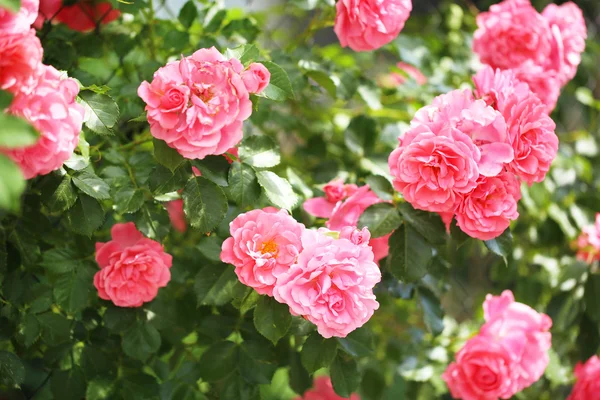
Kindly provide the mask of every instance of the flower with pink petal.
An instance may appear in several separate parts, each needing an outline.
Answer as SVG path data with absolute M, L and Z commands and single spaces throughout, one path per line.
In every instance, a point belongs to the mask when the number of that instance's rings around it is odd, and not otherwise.
M 112 239 L 105 243 L 96 242 L 96 261 L 100 268 L 94 278 L 94 284 L 97 289 L 100 298 L 111 301 L 118 307 L 138 307 L 145 303 L 153 300 L 158 293 L 158 289 L 167 285 L 171 278 L 170 269 L 172 265 L 172 256 L 166 253 L 160 243 L 145 237 L 137 229 L 132 222 L 113 225 L 111 232 Z
M 38 14 L 39 4 L 39 0 L 21 0 L 19 11 L 14 12 L 0 6 L 0 35 L 17 34 L 23 34 L 29 31 L 31 26 L 34 22 Z
M 568 400 L 592 400 L 597 399 L 600 392 L 600 358 L 595 355 L 588 359 L 585 363 L 578 363 L 575 367 L 574 373 L 576 380 L 571 393 L 567 399 Z
M 334 390 L 330 378 L 326 376 L 321 376 L 314 379 L 313 387 L 304 393 L 303 397 L 298 397 L 293 400 L 360 400 L 360 396 L 354 392 L 349 398 L 343 398 L 337 395 Z
M 0 89 L 9 91 L 14 94 L 21 91 L 26 92 L 32 89 L 37 82 L 38 76 L 38 70 L 42 62 L 43 52 L 40 41 L 37 37 L 34 30 L 31 29 L 20 34 L 0 34 L 0 63 Z
M 335 179 L 323 186 L 323 190 L 325 193 L 325 197 L 317 197 L 306 200 L 303 205 L 306 212 L 314 216 L 321 218 L 330 218 L 338 202 L 339 202 L 355 193 L 359 188 L 353 184 L 344 184 L 343 179 Z
M 600 260 L 600 213 L 597 212 L 594 224 L 584 227 L 576 242 L 577 246 L 577 259 L 589 263 L 591 263 L 596 260 Z
M 259 63 L 251 63 L 247 69 L 242 72 L 241 76 L 244 83 L 249 93 L 259 94 L 268 86 L 271 76 L 270 72 L 263 64 Z

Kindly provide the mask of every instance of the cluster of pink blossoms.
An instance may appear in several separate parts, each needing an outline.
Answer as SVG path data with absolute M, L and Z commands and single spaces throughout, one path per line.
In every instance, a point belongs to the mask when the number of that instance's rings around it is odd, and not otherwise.
M 596 356 L 592 356 L 584 364 L 578 363 L 575 368 L 574 373 L 576 381 L 571 393 L 567 400 L 592 400 L 597 398 L 600 394 L 600 357 Z
M 240 282 L 255 289 L 258 293 L 274 297 L 277 301 L 288 305 L 292 314 L 303 317 L 316 325 L 322 337 L 344 337 L 367 322 L 379 306 L 372 289 L 382 278 L 369 243 L 370 235 L 368 229 L 357 230 L 353 227 L 346 227 L 339 232 L 324 229 L 310 230 L 294 219 L 285 211 L 269 207 L 262 210 L 254 210 L 238 216 L 230 224 L 231 237 L 225 240 L 222 246 L 221 261 L 234 265 Z
M 422 108 L 416 113 L 408 131 L 399 138 L 400 146 L 389 155 L 389 164 L 394 186 L 416 209 L 440 213 L 448 227 L 454 216 L 460 228 L 470 236 L 486 241 L 499 236 L 518 215 L 517 203 L 521 197 L 519 179 L 530 184 L 543 181 L 558 150 L 558 139 L 555 133 L 555 124 L 545 112 L 545 106 L 526 84 L 518 80 L 512 71 L 493 70 L 487 66 L 474 77 L 475 90 L 456 90 L 435 98 L 431 105 Z
M 138 89 L 138 94 L 146 104 L 147 117 L 153 137 L 163 140 L 171 147 L 177 150 L 183 157 L 191 159 L 202 159 L 209 155 L 217 155 L 222 154 L 239 143 L 243 137 L 242 124 L 252 114 L 252 104 L 249 97 L 250 93 L 261 93 L 270 81 L 270 73 L 261 63 L 252 63 L 246 70 L 238 59 L 228 59 L 213 47 L 209 49 L 200 49 L 192 55 L 170 63 L 156 71 L 151 83 L 143 82 Z
M 537 312 L 525 304 L 515 302 L 512 292 L 508 290 L 497 296 L 488 295 L 483 305 L 485 322 L 477 335 L 469 340 L 456 355 L 456 360 L 450 364 L 442 376 L 449 388 L 452 396 L 457 399 L 467 400 L 494 399 L 508 399 L 540 379 L 549 362 L 548 350 L 551 346 L 551 334 L 549 330 L 553 322 L 547 315 Z
M 117 19 L 121 14 L 119 10 L 113 8 L 110 2 L 98 2 L 94 0 L 89 0 L 79 1 L 75 4 L 69 5 L 65 5 L 63 0 L 40 0 L 39 13 L 33 27 L 40 30 L 46 21 L 53 23 L 61 23 L 67 25 L 70 29 L 81 32 L 87 32 L 92 30 L 101 24 L 107 24 Z
M 581 58 L 581 54 L 584 50 L 587 31 L 582 12 L 574 2 L 568 2 L 559 6 L 550 3 L 541 14 L 532 6 L 529 0 L 505 0 L 499 4 L 492 5 L 489 11 L 481 13 L 477 16 L 478 28 L 474 36 L 473 49 L 479 56 L 482 62 L 494 68 L 513 70 L 519 80 L 527 83 L 545 104 L 548 113 L 554 109 L 562 86 L 574 77 Z
M 600 213 L 596 213 L 595 224 L 584 227 L 576 242 L 577 250 L 577 259 L 589 263 L 600 260 Z
M 336 394 L 333 388 L 330 377 L 325 376 L 320 376 L 314 379 L 313 387 L 310 390 L 306 391 L 302 397 L 298 397 L 293 400 L 360 400 L 360 396 L 354 393 L 348 398 L 343 398 Z
M 39 4 L 37 0 L 23 0 L 20 9 L 16 14 L 0 7 L 0 81 L 0 89 L 8 91 L 14 95 L 13 101 L 7 110 L 8 113 L 25 119 L 41 134 L 36 144 L 22 148 L 0 148 L 0 152 L 8 156 L 19 165 L 26 179 L 47 174 L 61 167 L 64 161 L 68 159 L 77 145 L 82 126 L 84 114 L 83 107 L 76 103 L 76 97 L 79 92 L 79 86 L 76 81 L 64 77 L 53 67 L 42 64 L 43 49 L 31 26 L 37 17 Z

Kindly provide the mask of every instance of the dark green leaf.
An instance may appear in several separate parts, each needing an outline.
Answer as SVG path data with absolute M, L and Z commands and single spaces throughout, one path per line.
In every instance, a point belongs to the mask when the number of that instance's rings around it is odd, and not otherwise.
M 227 178 L 230 166 L 230 165 L 226 158 L 222 156 L 209 156 L 201 160 L 194 160 L 192 165 L 196 166 L 201 173 L 201 176 L 210 180 L 220 186 L 228 186 Z
M 270 82 L 266 89 L 259 95 L 277 101 L 283 101 L 289 98 L 294 98 L 294 94 L 290 80 L 285 70 L 278 65 L 272 62 L 261 62 L 269 71 L 271 73 Z
M 377 138 L 376 122 L 372 118 L 361 115 L 352 119 L 344 134 L 344 141 L 349 150 L 358 155 L 363 156 L 367 152 L 371 150 L 375 143 Z
M 26 186 L 26 182 L 20 169 L 15 163 L 3 154 L 0 154 L 0 209 L 16 212 L 20 209 L 20 197 Z
M 394 190 L 390 182 L 385 177 L 378 175 L 371 175 L 366 178 L 366 183 L 369 185 L 371 190 L 376 193 L 379 198 L 386 201 L 392 201 L 393 197 Z
M 273 364 L 253 357 L 253 354 L 246 351 L 245 347 L 242 346 L 239 351 L 239 366 L 240 374 L 247 382 L 257 384 L 269 384 L 274 373 L 277 368 L 277 366 Z
M 55 274 L 61 274 L 75 272 L 81 265 L 81 261 L 75 250 L 70 247 L 58 247 L 45 251 L 43 254 L 41 265 L 49 271 Z
M 206 33 L 210 33 L 217 32 L 220 28 L 227 14 L 226 10 L 222 9 L 213 14 L 209 13 L 205 21 L 205 25 L 204 30 Z
M 188 0 L 180 10 L 178 18 L 181 23 L 186 29 L 190 28 L 194 21 L 198 16 L 198 11 L 195 5 L 193 0 Z
M 369 230 L 372 238 L 382 237 L 392 232 L 400 226 L 402 222 L 402 219 L 396 208 L 391 203 L 378 203 L 367 208 L 360 217 L 358 223 L 358 227 L 362 228 L 366 226 Z
M 423 319 L 428 330 L 435 336 L 439 335 L 444 330 L 443 315 L 443 311 L 441 308 L 440 299 L 435 296 L 435 294 L 428 289 L 423 287 L 417 288 L 417 298 L 423 312 Z
M 258 332 L 275 344 L 285 335 L 291 326 L 292 318 L 287 305 L 279 303 L 272 298 L 264 296 L 259 300 L 254 312 L 254 324 Z
M 581 360 L 586 360 L 596 354 L 600 348 L 600 329 L 599 325 L 590 319 L 586 314 L 582 316 L 579 326 L 579 333 L 577 337 L 577 345 Z
M 159 333 L 150 323 L 140 321 L 134 325 L 123 334 L 122 345 L 123 351 L 130 357 L 143 361 L 147 360 L 152 354 L 157 352 L 161 343 L 161 338 Z
M 122 332 L 128 329 L 136 321 L 136 317 L 137 313 L 134 309 L 124 308 L 114 306 L 110 305 L 106 310 L 103 317 L 106 328 L 116 333 Z
M 493 253 L 502 257 L 506 260 L 509 255 L 511 254 L 512 250 L 513 238 L 509 227 L 498 237 L 494 239 L 490 240 L 484 241 L 486 247 Z
M 223 305 L 229 303 L 233 297 L 233 290 L 238 280 L 236 275 L 232 266 L 226 266 L 222 264 L 215 265 L 209 265 L 202 268 L 195 278 L 194 288 L 198 301 L 198 306 L 203 305 Z
M 68 273 L 60 276 L 58 280 L 54 283 L 53 292 L 56 303 L 69 313 L 74 313 L 83 309 L 89 305 L 88 297 L 93 287 L 92 283 L 94 275 L 96 271 L 88 266 L 81 266 L 72 273 Z
M 392 234 L 389 240 L 389 254 L 387 259 L 388 267 L 394 276 L 404 282 L 413 282 L 423 277 L 427 273 L 429 264 L 433 256 L 433 250 L 430 245 L 424 237 L 409 225 L 404 224 Z
M 117 367 L 116 363 L 117 361 L 108 354 L 96 347 L 86 345 L 81 353 L 80 362 L 81 367 L 88 381 L 99 375 L 116 375 L 116 371 Z
M 105 200 L 110 198 L 110 188 L 106 182 L 97 176 L 89 172 L 81 172 L 73 176 L 73 182 L 81 191 L 90 196 L 97 199 L 101 200 Z
M 7 148 L 21 148 L 33 145 L 36 143 L 39 137 L 39 133 L 24 119 L 4 113 L 0 113 L 0 125 L 2 128 L 0 131 L 0 147 Z
M 173 172 L 183 163 L 184 159 L 175 149 L 168 146 L 167 143 L 161 140 L 155 138 L 153 139 L 154 151 L 154 155 L 156 159 L 159 163 Z
M 222 390 L 221 389 L 219 400 L 257 400 L 261 399 L 258 394 L 259 386 L 247 383 L 239 374 L 233 374 L 224 382 Z M 199 400 L 204 400 L 204 398 L 200 398 Z
M 552 320 L 552 325 L 553 331 L 559 332 L 563 332 L 571 328 L 582 311 L 583 306 L 583 302 L 581 298 L 576 298 L 575 293 L 563 292 L 552 297 L 545 311 Z
M 303 365 L 309 373 L 313 373 L 319 369 L 329 367 L 337 353 L 337 343 L 335 339 L 326 339 L 316 332 L 313 332 L 307 339 L 304 344 L 301 353 L 301 360 Z
M 290 386 L 295 392 L 302 394 L 308 389 L 312 386 L 312 380 L 308 372 L 302 364 L 300 354 L 294 351 L 290 355 L 290 370 L 289 374 Z
M 373 337 L 372 332 L 368 329 L 363 327 L 352 332 L 344 338 L 336 338 L 340 346 L 340 348 L 353 357 L 363 357 L 371 355 L 374 350 Z
M 113 99 L 109 95 L 96 93 L 91 90 L 83 90 L 79 92 L 79 97 L 85 110 L 85 125 L 92 131 L 100 135 L 112 135 L 114 134 L 113 130 L 119 118 L 119 108 Z
M 186 170 L 190 168 L 188 163 L 182 165 L 173 172 L 172 172 L 167 168 L 160 165 L 156 166 L 156 167 L 151 174 L 149 182 L 150 188 L 155 195 L 158 195 L 177 191 L 184 187 L 186 182 L 190 175 L 190 173 Z
M 260 57 L 259 51 L 255 45 L 251 44 L 247 44 L 231 49 L 227 49 L 225 55 L 229 58 L 235 58 L 239 60 L 244 66 L 248 66 L 251 63 L 256 61 Z
M 54 372 L 50 380 L 50 385 L 52 392 L 56 399 L 73 400 L 80 400 L 86 395 L 86 384 L 85 377 L 81 369 L 75 366 L 71 370 L 65 371 L 54 371 Z
M 242 141 L 239 147 L 239 155 L 240 161 L 258 168 L 268 168 L 278 165 L 280 162 L 279 146 L 269 136 L 249 136 Z
M 373 368 L 368 368 L 365 372 L 362 379 L 361 386 L 361 393 L 366 400 L 380 400 L 384 392 L 386 385 L 385 380 L 381 372 Z
M 121 394 L 120 400 L 154 400 L 159 398 L 160 386 L 155 377 L 144 373 L 135 373 L 137 374 L 125 376 L 120 382 L 121 386 L 120 394 Z
M 249 311 L 255 307 L 260 299 L 262 298 L 260 294 L 254 290 L 250 290 L 246 296 L 243 299 L 240 305 L 240 313 L 243 314 L 247 313 Z
M 259 171 L 256 173 L 259 184 L 264 188 L 267 197 L 275 206 L 290 210 L 294 208 L 299 201 L 298 197 L 287 180 L 282 178 L 270 171 Z
M 98 377 L 89 382 L 86 392 L 86 400 L 108 400 L 113 398 L 114 390 L 115 386 L 114 382 L 111 378 L 105 377 Z
M 122 188 L 114 194 L 114 199 L 116 207 L 116 211 L 123 214 L 128 213 L 135 213 L 143 206 L 144 202 L 144 194 L 142 190 L 138 189 L 128 186 Z
M 80 194 L 74 206 L 67 211 L 64 219 L 66 227 L 71 231 L 89 237 L 103 224 L 105 216 L 103 208 L 97 200 L 84 194 Z
M 24 319 L 23 329 L 24 343 L 26 347 L 29 347 L 35 343 L 39 338 L 41 334 L 41 330 L 40 323 L 34 315 L 30 314 Z
M 77 199 L 77 193 L 74 189 L 71 177 L 68 175 L 61 177 L 54 175 L 50 175 L 44 179 L 42 189 L 42 201 L 50 213 L 62 213 L 74 205 Z
M 71 322 L 61 315 L 49 312 L 36 316 L 42 329 L 42 339 L 49 345 L 57 345 L 69 340 L 71 333 Z
M 391 387 L 386 390 L 384 395 L 383 400 L 406 400 L 406 383 L 403 378 L 399 375 L 395 375 L 394 382 Z
M 586 308 L 586 314 L 594 321 L 600 326 L 600 275 L 596 274 L 590 274 L 585 286 L 585 292 L 584 297 Z
M 314 81 L 324 89 L 325 89 L 334 100 L 336 97 L 337 88 L 334 82 L 327 72 L 316 70 L 311 70 L 306 72 L 306 76 Z
M 342 397 L 350 397 L 353 392 L 358 388 L 361 378 L 356 362 L 352 359 L 346 360 L 338 355 L 334 360 L 330 368 L 331 381 L 335 392 Z
M 0 385 L 19 385 L 23 383 L 25 379 L 25 370 L 24 366 L 19 357 L 12 353 L 5 351 L 0 351 Z
M 403 218 L 407 223 L 431 243 L 437 245 L 445 243 L 447 237 L 445 226 L 440 217 L 437 213 L 428 212 L 414 209 L 409 203 L 403 203 L 398 206 L 398 208 Z
M 8 92 L 9 91 L 0 90 L 0 109 L 2 111 L 10 106 L 14 97 L 12 93 Z M 17 5 L 16 11 L 18 10 L 20 2 L 18 0 L 13 2 L 12 0 L 0 0 L 0 7 L 5 7 L 3 8 L 11 9 L 12 5 L 15 4 Z
M 230 341 L 222 341 L 213 345 L 204 352 L 199 362 L 199 368 L 200 374 L 203 380 L 210 382 L 218 381 L 224 378 L 235 370 L 237 366 L 238 352 L 238 348 L 236 344 Z
M 184 211 L 188 220 L 192 226 L 203 232 L 209 232 L 218 226 L 225 216 L 228 206 L 226 197 L 222 190 L 219 186 L 203 177 L 196 177 L 189 180 L 184 189 L 182 195 L 184 202 Z
M 261 188 L 259 184 L 253 168 L 245 164 L 236 161 L 232 163 L 229 173 L 228 184 L 229 182 L 229 192 L 233 201 L 235 201 L 240 207 L 245 208 L 254 204 L 260 196 L 261 192 Z

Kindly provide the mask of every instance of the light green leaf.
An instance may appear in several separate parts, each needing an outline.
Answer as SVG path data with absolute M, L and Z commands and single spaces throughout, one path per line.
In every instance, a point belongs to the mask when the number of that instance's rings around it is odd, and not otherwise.
M 19 167 L 3 154 L 0 154 L 0 209 L 16 212 L 20 209 L 20 197 L 26 186 L 26 182 Z
M 393 195 L 394 191 L 392 186 L 388 179 L 380 175 L 371 175 L 366 178 L 366 182 L 370 187 L 371 190 L 376 193 L 379 198 L 386 201 L 390 201 L 393 199 Z
M 0 7 L 5 8 L 13 12 L 18 12 L 21 6 L 21 1 L 19 0 L 0 0 Z
M 203 232 L 209 232 L 216 228 L 223 219 L 228 209 L 228 205 L 226 197 L 222 190 L 219 186 L 205 178 L 201 177 L 196 177 L 189 180 L 184 189 L 182 195 L 184 202 L 184 211 L 188 220 L 192 226 Z
M 249 136 L 242 141 L 239 148 L 239 155 L 240 161 L 258 168 L 266 168 L 273 167 L 279 164 L 280 162 L 279 146 L 269 136 Z
M 105 94 L 100 94 L 90 90 L 83 90 L 79 92 L 79 99 L 85 110 L 85 118 L 84 116 L 85 125 L 92 131 L 100 135 L 114 135 L 113 130 L 119 118 L 119 108 L 113 99 L 109 96 Z
M 382 237 L 392 232 L 400 226 L 402 222 L 402 219 L 395 206 L 389 203 L 378 203 L 367 208 L 360 217 L 358 223 L 358 227 L 362 228 L 366 226 L 369 230 L 372 238 Z
M 266 61 L 261 63 L 271 72 L 270 83 L 260 95 L 261 96 L 277 101 L 283 101 L 289 98 L 294 98 L 294 94 L 290 80 L 285 70 L 275 63 Z
M 72 207 L 76 202 L 78 195 L 72 184 L 72 179 L 68 174 L 62 177 L 52 174 L 44 178 L 42 185 L 42 201 L 47 208 L 49 212 L 53 214 L 57 213 L 61 213 Z
M 0 113 L 0 125 L 3 129 L 0 129 L 0 147 L 9 148 L 21 148 L 33 145 L 36 143 L 39 137 L 39 133 L 24 119 L 4 113 Z
M 82 191 L 86 194 L 90 196 L 99 200 L 105 200 L 110 198 L 110 188 L 106 182 L 97 176 L 89 172 L 81 172 L 73 176 L 73 183 Z
M 228 58 L 235 58 L 239 60 L 244 66 L 248 66 L 251 63 L 256 61 L 260 56 L 258 48 L 252 44 L 246 44 L 235 48 L 226 50 L 225 55 Z
M 275 206 L 291 210 L 298 204 L 298 197 L 287 180 L 282 178 L 270 171 L 259 171 L 256 173 L 259 184 L 264 188 L 267 197 Z
M 135 213 L 143 206 L 144 202 L 144 194 L 142 190 L 134 188 L 129 186 L 125 186 L 118 191 L 114 196 L 114 199 L 116 207 L 116 211 L 123 214 L 128 213 Z

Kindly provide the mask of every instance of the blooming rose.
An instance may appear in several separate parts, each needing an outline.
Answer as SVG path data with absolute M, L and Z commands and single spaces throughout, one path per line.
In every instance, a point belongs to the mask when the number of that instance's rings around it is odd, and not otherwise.
M 165 207 L 168 213 L 170 221 L 173 227 L 178 231 L 184 233 L 187 229 L 187 223 L 183 209 L 183 199 L 176 199 L 178 200 L 173 200 L 166 203 Z
M 43 50 L 34 30 L 31 29 L 21 34 L 0 34 L 0 62 L 0 89 L 16 93 L 20 91 L 28 91 L 36 83 L 37 75 L 37 70 L 41 63 L 43 54 Z
M 120 15 L 120 11 L 112 8 L 112 5 L 108 2 L 99 2 L 92 0 L 88 0 L 80 1 L 72 5 L 63 5 L 62 0 L 40 0 L 39 14 L 33 26 L 40 30 L 46 20 L 50 20 L 65 24 L 71 29 L 76 31 L 83 32 L 91 31 L 101 24 L 107 24 L 117 19 Z
M 230 224 L 230 232 L 232 236 L 225 240 L 222 246 L 221 261 L 235 266 L 235 271 L 240 281 L 244 284 L 255 289 L 258 293 L 273 296 L 273 289 L 279 276 L 287 272 L 302 250 L 301 236 L 305 228 L 303 224 L 299 223 L 284 210 L 267 208 L 263 210 L 254 210 L 238 216 Z
M 600 358 L 597 356 L 591 356 L 585 364 L 578 363 L 575 368 L 574 373 L 577 379 L 570 395 L 567 400 L 592 400 L 597 398 L 600 393 Z
M 145 237 L 136 228 L 134 222 L 114 224 L 111 230 L 112 241 L 104 243 L 96 243 L 96 261 L 100 268 L 94 278 L 94 284 L 97 289 L 100 298 L 111 301 L 118 307 L 139 307 L 144 303 L 153 300 L 156 296 L 160 287 L 165 287 L 171 278 L 170 269 L 172 265 L 172 256 L 164 252 L 161 244 Z
M 30 93 L 19 93 L 15 96 L 11 105 L 8 109 L 9 113 L 23 118 L 33 125 L 41 135 L 36 144 L 24 148 L 6 149 L 0 148 L 1 152 L 7 155 L 19 165 L 26 179 L 47 174 L 54 170 L 59 169 L 70 156 L 78 143 L 84 115 L 84 108 L 75 101 L 80 87 L 75 80 L 67 78 L 63 79 L 60 72 L 53 67 L 42 65 L 38 73 L 40 75 L 37 85 Z
M 553 321 L 545 314 L 539 313 L 527 305 L 515 301 L 511 290 L 506 290 L 499 297 L 488 294 L 483 305 L 485 322 L 478 335 L 487 336 L 503 343 L 517 361 L 514 369 L 515 375 L 514 380 L 518 392 L 540 379 L 549 362 L 548 350 L 551 346 L 551 335 L 549 331 Z
M 517 365 L 513 355 L 505 345 L 487 336 L 477 335 L 468 341 L 465 345 L 456 355 L 456 361 L 451 363 L 442 375 L 447 384 L 453 398 L 465 400 L 486 400 L 509 399 L 517 392 L 516 373 Z
M 174 148 L 183 156 L 190 159 L 201 159 L 209 155 L 223 154 L 242 139 L 242 122 L 251 115 L 252 107 L 248 91 L 241 76 L 244 66 L 236 59 L 227 59 L 213 47 L 209 49 L 200 49 L 191 56 L 175 62 L 170 63 L 156 71 L 152 83 L 143 82 L 138 89 L 138 94 L 146 103 L 146 109 L 152 135 L 157 138 L 165 141 L 170 147 Z
M 537 65 L 530 61 L 527 61 L 517 68 L 513 69 L 517 78 L 521 81 L 527 83 L 530 89 L 542 102 L 545 106 L 546 113 L 550 114 L 555 107 L 560 96 L 561 82 L 557 71 L 553 70 L 549 70 Z
M 355 51 L 368 51 L 377 49 L 390 42 L 398 36 L 410 14 L 412 7 L 412 0 L 339 0 L 336 5 L 336 14 L 334 30 L 338 37 L 342 47 L 348 46 Z
M 456 211 L 457 224 L 462 231 L 475 238 L 483 240 L 489 240 L 499 236 L 509 227 L 511 220 L 518 218 L 517 203 L 521 196 L 519 181 L 511 172 L 502 172 L 494 177 L 480 177 L 475 188 L 469 193 L 464 195 Z
M 325 376 L 315 377 L 313 386 L 310 390 L 306 391 L 302 397 L 298 397 L 294 400 L 345 400 L 345 399 L 337 395 L 334 390 L 330 378 Z M 347 400 L 360 400 L 360 396 L 354 393 Z
M 244 83 L 249 93 L 260 93 L 268 86 L 270 79 L 271 74 L 267 68 L 263 64 L 259 63 L 251 63 L 247 69 L 242 72 L 241 76 Z
M 576 242 L 578 249 L 577 254 L 577 258 L 582 261 L 590 263 L 596 260 L 600 260 L 600 213 L 596 214 L 595 224 L 584 227 Z
M 302 233 L 302 244 L 303 250 L 299 255 L 297 261 L 285 272 L 278 277 L 273 293 L 276 300 L 289 306 L 292 314 L 301 316 L 316 325 L 319 333 L 326 338 L 335 337 L 346 337 L 349 333 L 365 324 L 379 306 L 372 289 L 382 278 L 370 246 L 359 239 L 361 235 L 352 236 L 347 233 L 338 239 L 333 238 L 328 230 L 322 228 L 318 231 L 306 230 Z
M 18 12 L 14 12 L 0 6 L 0 35 L 15 34 L 19 34 L 26 33 L 30 28 L 30 27 L 37 17 L 39 5 L 39 0 L 21 0 L 20 8 Z
M 357 191 L 358 187 L 353 184 L 344 184 L 342 179 L 335 179 L 323 186 L 323 190 L 325 193 L 325 197 L 318 197 L 306 200 L 303 205 L 305 211 L 314 216 L 322 218 L 330 218 L 337 203 L 343 200 Z
M 378 77 L 378 84 L 383 87 L 388 88 L 393 88 L 401 85 L 407 82 L 407 75 L 415 81 L 419 85 L 423 85 L 427 83 L 427 78 L 419 69 L 414 66 L 407 63 L 401 62 L 396 63 L 396 67 L 404 72 L 404 74 L 395 72 Z

